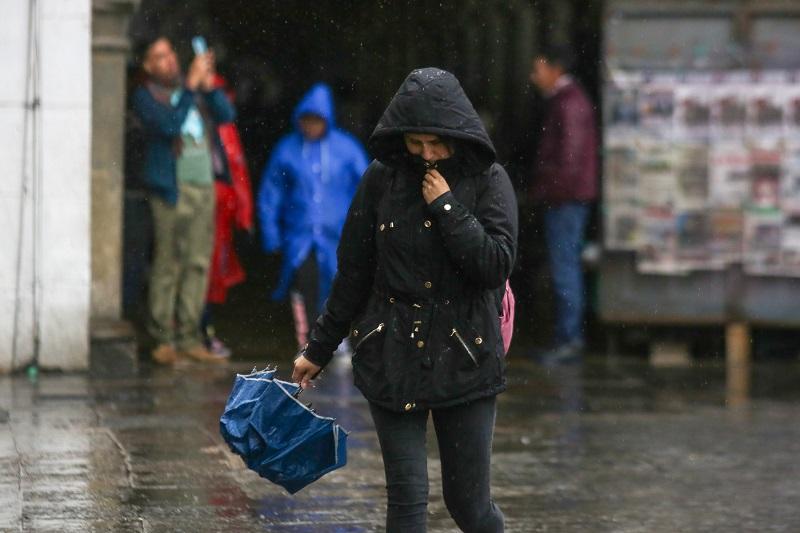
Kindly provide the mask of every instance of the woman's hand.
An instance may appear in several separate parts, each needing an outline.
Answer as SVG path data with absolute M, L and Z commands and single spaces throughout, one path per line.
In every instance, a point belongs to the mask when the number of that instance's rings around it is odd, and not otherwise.
M 422 193 L 427 205 L 431 203 L 437 198 L 450 190 L 449 185 L 437 169 L 429 169 L 426 173 L 422 185 Z
M 304 355 L 300 355 L 295 359 L 293 371 L 292 375 L 292 379 L 295 383 L 299 383 L 302 389 L 305 389 L 311 385 L 311 380 L 313 380 L 321 370 L 321 367 L 306 359 Z

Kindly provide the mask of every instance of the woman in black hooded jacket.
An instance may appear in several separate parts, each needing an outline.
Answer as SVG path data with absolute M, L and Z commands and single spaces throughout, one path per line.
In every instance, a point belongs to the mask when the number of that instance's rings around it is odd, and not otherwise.
M 355 383 L 369 402 L 383 454 L 388 494 L 387 531 L 417 532 L 426 530 L 428 487 L 425 440 L 428 414 L 432 414 L 440 450 L 444 498 L 449 512 L 462 530 L 472 532 L 502 532 L 504 516 L 490 498 L 490 455 L 495 416 L 495 396 L 505 389 L 505 369 L 499 319 L 501 297 L 515 260 L 518 227 L 516 198 L 507 174 L 495 160 L 495 149 L 472 105 L 454 75 L 433 67 L 412 71 L 389 104 L 368 142 L 375 159 L 366 171 L 349 210 L 338 249 L 338 272 L 325 308 L 312 331 L 309 342 L 295 361 L 293 379 L 305 386 L 329 362 L 336 347 L 349 331 L 354 346 L 353 369 Z

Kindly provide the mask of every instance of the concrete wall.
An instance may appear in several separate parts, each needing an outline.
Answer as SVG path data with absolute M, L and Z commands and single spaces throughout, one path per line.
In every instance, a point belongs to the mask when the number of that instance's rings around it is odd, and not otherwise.
M 2 0 L 0 23 L 0 62 L 3 66 L 3 81 L 0 85 L 0 155 L 4 164 L 4 174 L 0 182 L 0 371 L 24 367 L 38 354 L 39 365 L 46 368 L 82 369 L 88 366 L 88 333 L 90 290 L 90 144 L 91 122 L 91 0 Z M 32 4 L 34 8 L 34 36 L 38 35 L 38 90 L 41 106 L 25 105 L 33 99 L 33 88 L 26 91 L 33 54 L 29 53 L 29 12 Z

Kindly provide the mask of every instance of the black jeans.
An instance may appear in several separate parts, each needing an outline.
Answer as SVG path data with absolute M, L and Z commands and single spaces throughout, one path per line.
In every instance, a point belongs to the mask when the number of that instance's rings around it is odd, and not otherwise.
M 494 396 L 461 405 L 431 411 L 439 446 L 444 500 L 450 514 L 462 531 L 470 533 L 498 533 L 504 530 L 503 514 L 490 498 L 490 462 L 496 403 Z M 401 413 L 390 411 L 374 404 L 369 404 L 381 447 L 386 475 L 388 503 L 386 533 L 425 533 L 427 526 L 428 484 L 426 438 L 428 411 Z
M 292 310 L 298 346 L 302 347 L 308 340 L 308 336 L 320 312 L 318 308 L 319 280 L 319 273 L 315 250 L 312 248 L 307 258 L 298 268 L 294 275 L 290 297 L 290 303 Z

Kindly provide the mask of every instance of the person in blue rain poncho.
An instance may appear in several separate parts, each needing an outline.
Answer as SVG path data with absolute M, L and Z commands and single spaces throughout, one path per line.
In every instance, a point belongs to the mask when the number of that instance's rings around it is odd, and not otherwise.
M 265 253 L 279 252 L 283 257 L 277 286 L 272 295 L 273 300 L 284 300 L 290 296 L 298 346 L 306 345 L 309 328 L 318 315 L 329 292 L 336 269 L 336 250 L 348 209 L 361 177 L 368 164 L 365 150 L 353 136 L 336 126 L 332 91 L 325 83 L 316 83 L 303 97 L 295 108 L 292 118 L 294 130 L 281 138 L 275 146 L 263 174 L 258 197 L 258 210 Z

